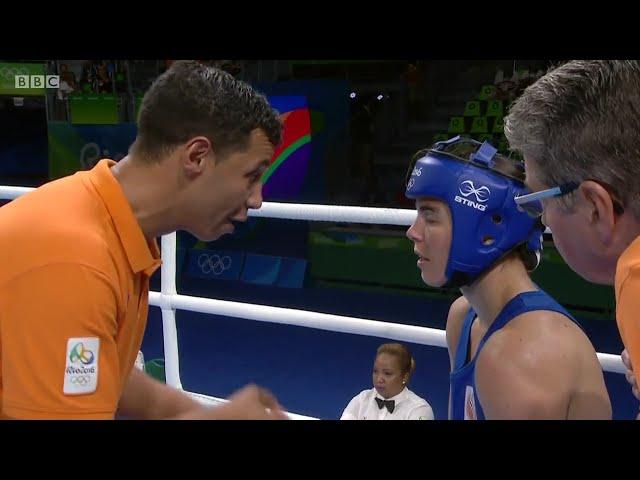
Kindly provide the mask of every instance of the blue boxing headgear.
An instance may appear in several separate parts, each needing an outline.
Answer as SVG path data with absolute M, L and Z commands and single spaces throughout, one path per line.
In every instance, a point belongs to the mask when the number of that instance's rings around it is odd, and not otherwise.
M 497 151 L 489 142 L 481 143 L 471 139 L 464 139 L 458 136 L 447 141 L 436 143 L 432 149 L 421 151 L 415 156 L 408 173 L 405 197 L 412 199 L 428 197 L 442 201 L 448 205 L 452 219 L 452 240 L 445 273 L 448 286 L 469 285 L 501 258 L 518 247 L 523 246 L 538 259 L 542 248 L 542 235 L 544 227 L 539 220 L 531 217 L 516 205 L 514 197 L 528 192 L 522 181 L 492 169 Z

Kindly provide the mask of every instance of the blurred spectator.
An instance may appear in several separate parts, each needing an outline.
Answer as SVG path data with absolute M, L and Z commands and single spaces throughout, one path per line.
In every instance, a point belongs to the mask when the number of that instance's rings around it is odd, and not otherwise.
M 83 63 L 82 69 L 81 82 L 82 89 L 85 93 L 96 92 L 96 76 L 97 72 L 94 66 L 94 61 L 88 60 Z
M 496 85 L 495 99 L 501 100 L 508 103 L 515 99 L 517 95 L 518 87 L 517 83 L 511 79 L 504 80 Z
M 421 107 L 424 102 L 423 93 L 423 76 L 421 71 L 416 62 L 412 63 L 409 63 L 405 74 L 405 79 L 408 90 L 408 100 L 409 120 L 411 121 L 419 119 L 421 115 Z
M 61 84 L 63 81 L 66 83 L 67 87 L 72 89 L 72 91 L 78 88 L 76 77 L 74 73 L 68 69 L 68 65 L 65 63 L 61 63 L 59 66 L 60 69 L 59 74 Z
M 357 97 L 352 105 L 352 111 L 350 121 L 351 146 L 350 167 L 350 176 L 360 193 L 359 201 L 363 203 L 368 203 L 372 202 L 376 192 L 377 181 L 374 169 L 374 157 L 373 148 L 374 126 L 373 109 L 376 99 L 372 96 L 363 96 L 363 98 Z
M 103 59 L 97 66 L 97 73 L 96 77 L 97 83 L 97 91 L 101 93 L 109 93 L 113 92 L 113 64 Z

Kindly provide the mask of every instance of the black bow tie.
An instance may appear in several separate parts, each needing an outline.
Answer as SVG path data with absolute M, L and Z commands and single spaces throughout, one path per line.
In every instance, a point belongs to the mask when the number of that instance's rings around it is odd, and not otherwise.
M 393 412 L 395 408 L 395 401 L 393 400 L 384 400 L 380 398 L 376 397 L 375 396 L 375 400 L 377 403 L 380 410 L 381 408 L 386 407 L 389 412 L 390 413 L 394 413 Z

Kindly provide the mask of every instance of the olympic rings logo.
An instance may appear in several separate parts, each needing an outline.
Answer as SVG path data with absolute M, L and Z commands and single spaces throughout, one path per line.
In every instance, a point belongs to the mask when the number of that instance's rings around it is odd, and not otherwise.
M 207 274 L 213 273 L 215 275 L 219 275 L 230 268 L 232 264 L 232 259 L 228 256 L 220 256 L 216 254 L 211 255 L 206 253 L 203 253 L 199 255 L 197 262 L 202 273 Z
M 94 360 L 94 355 L 92 351 L 85 348 L 82 342 L 78 342 L 72 349 L 69 358 L 72 363 L 75 363 L 79 361 L 85 365 L 90 365 Z
M 92 378 L 88 375 L 80 375 L 76 376 L 72 376 L 68 381 L 72 384 L 82 385 L 86 385 L 90 383 L 91 379 Z
M 30 71 L 26 68 L 14 68 L 4 67 L 0 69 L 0 76 L 6 81 L 10 80 L 13 83 L 15 76 L 20 75 L 28 75 Z

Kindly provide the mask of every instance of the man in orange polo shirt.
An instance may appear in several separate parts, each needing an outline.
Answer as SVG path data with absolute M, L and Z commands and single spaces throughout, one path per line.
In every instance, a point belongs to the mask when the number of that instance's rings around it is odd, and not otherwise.
M 138 122 L 138 135 L 127 156 L 117 163 L 104 158 L 92 169 L 47 184 L 0 208 L 0 250 L 2 257 L 0 272 L 0 418 L 112 419 L 117 412 L 127 417 L 148 418 L 268 419 L 287 418 L 273 396 L 252 384 L 237 392 L 222 406 L 211 408 L 133 368 L 147 321 L 149 278 L 160 265 L 157 237 L 181 229 L 207 242 L 233 231 L 233 223 L 247 220 L 247 209 L 261 207 L 261 177 L 283 135 L 278 112 L 270 107 L 266 98 L 222 71 L 193 62 L 177 62 L 154 82 L 142 101 Z
M 555 246 L 572 269 L 589 281 L 615 286 L 617 325 L 627 352 L 623 356 L 628 369 L 640 365 L 640 181 L 640 61 L 585 61 L 568 62 L 551 71 L 527 88 L 515 102 L 505 120 L 505 133 L 512 149 L 522 152 L 525 162 L 527 182 L 535 194 L 516 198 L 516 203 L 533 214 L 542 214 L 542 221 L 552 229 Z M 637 377 L 629 370 L 627 377 L 638 397 Z

